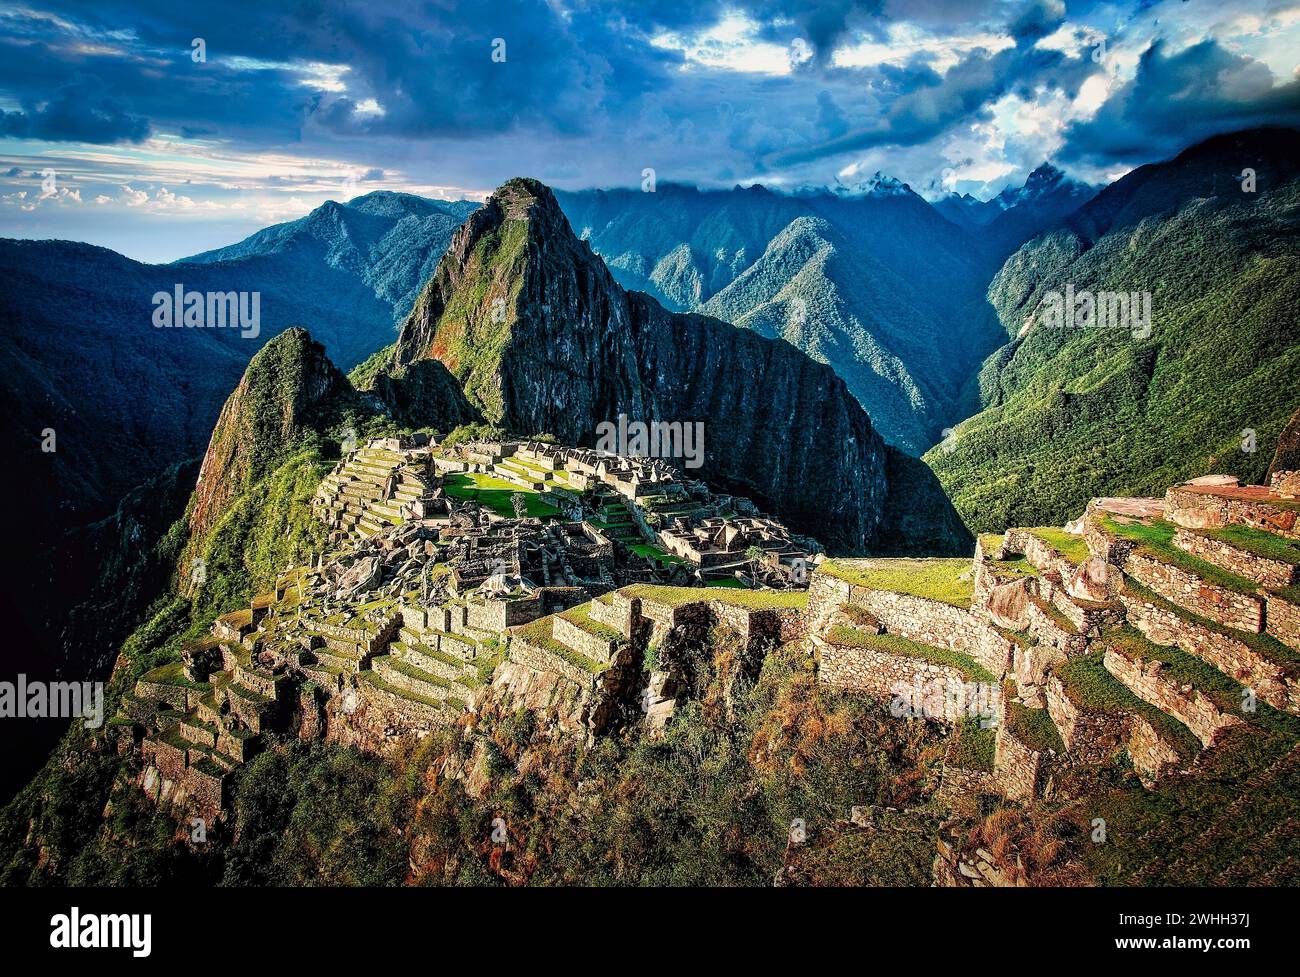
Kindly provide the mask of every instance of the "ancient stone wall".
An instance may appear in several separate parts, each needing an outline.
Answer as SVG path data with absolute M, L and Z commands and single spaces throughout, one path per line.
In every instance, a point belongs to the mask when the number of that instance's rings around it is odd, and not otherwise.
M 1194 622 L 1134 593 L 1130 590 L 1121 595 L 1128 622 L 1155 644 L 1177 647 L 1207 663 L 1226 675 L 1253 689 L 1260 699 L 1283 711 L 1300 713 L 1300 671 L 1288 671 L 1241 640 Z
M 994 774 L 1000 791 L 1010 800 L 1025 801 L 1041 795 L 1053 757 L 1050 753 L 1034 750 L 1016 737 L 1006 726 L 1002 724 L 997 732 Z
M 889 701 L 901 692 L 928 686 L 937 680 L 943 687 L 964 686 L 967 680 L 958 669 L 913 658 L 890 654 L 874 649 L 832 644 L 819 638 L 813 638 L 818 658 L 818 683 L 860 692 Z M 955 723 L 963 717 L 962 703 L 951 696 L 936 696 L 929 699 L 940 714 L 926 717 Z
M 1233 545 L 1180 527 L 1173 536 L 1173 544 L 1184 551 L 1231 572 L 1265 586 L 1287 586 L 1294 582 L 1297 574 L 1297 567 L 1292 564 L 1259 556 Z
M 1069 697 L 1061 680 L 1053 674 L 1046 684 L 1046 696 L 1048 712 L 1061 735 L 1066 749 L 1076 761 L 1084 763 L 1107 763 L 1127 743 L 1128 720 L 1125 715 L 1086 710 L 1076 705 Z
M 594 634 L 561 616 L 556 616 L 551 619 L 553 623 L 553 633 L 555 640 L 596 661 L 609 663 L 614 660 L 617 641 Z
M 1300 651 L 1300 607 L 1274 594 L 1269 594 L 1266 599 L 1267 603 L 1266 617 L 1267 621 L 1266 633 L 1292 649 Z
M 1155 727 L 1144 716 L 1136 715 L 1131 717 L 1127 749 L 1135 770 L 1144 784 L 1150 788 L 1168 772 L 1181 768 L 1185 760 L 1173 745 L 1161 737 Z
M 1294 539 L 1300 539 L 1300 527 L 1297 523 L 1300 512 L 1293 508 L 1282 506 L 1257 498 L 1216 495 L 1171 486 L 1166 492 L 1164 513 L 1167 520 L 1191 529 L 1220 528 L 1229 524 L 1239 524 L 1275 533 Z
M 1243 724 L 1241 719 L 1226 712 L 1207 696 L 1195 689 L 1186 689 L 1163 675 L 1163 664 L 1157 661 L 1143 661 L 1129 656 L 1112 647 L 1105 650 L 1104 661 L 1106 669 L 1140 698 L 1180 721 L 1207 747 L 1213 746 L 1224 730 Z
M 1229 590 L 1210 583 L 1193 574 L 1171 565 L 1134 552 L 1126 560 L 1123 569 L 1128 575 L 1164 598 L 1196 614 L 1231 628 L 1257 633 L 1263 630 L 1264 602 L 1260 597 Z

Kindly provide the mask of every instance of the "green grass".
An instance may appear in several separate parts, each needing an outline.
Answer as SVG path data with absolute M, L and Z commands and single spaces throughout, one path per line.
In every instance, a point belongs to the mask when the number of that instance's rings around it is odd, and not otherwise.
M 1050 750 L 1063 754 L 1065 749 L 1060 733 L 1047 710 L 1030 708 L 1015 702 L 1007 702 L 1004 724 L 1008 732 L 1031 749 L 1041 752 Z
M 515 637 L 551 653 L 572 665 L 593 675 L 597 675 L 611 667 L 608 663 L 599 662 L 584 655 L 555 640 L 551 634 L 552 624 L 550 618 L 543 618 L 513 630 Z
M 1104 652 L 1099 650 L 1085 655 L 1076 656 L 1057 666 L 1055 671 L 1072 703 L 1086 711 L 1110 713 L 1127 712 L 1143 716 L 1167 739 L 1175 743 L 1182 754 L 1188 757 L 1195 756 L 1201 749 L 1201 743 L 1182 723 L 1136 696 L 1104 668 Z
M 836 625 L 830 629 L 826 639 L 832 644 L 865 649 L 891 655 L 919 660 L 937 665 L 956 668 L 968 682 L 995 682 L 997 677 L 963 653 L 919 643 L 897 635 L 887 634 L 876 634 L 848 625 Z
M 1227 525 L 1223 527 L 1194 530 L 1199 534 L 1228 544 L 1260 557 L 1300 566 L 1300 541 L 1288 539 L 1262 530 L 1240 525 Z
M 576 625 L 588 633 L 605 640 L 614 641 L 621 641 L 624 637 L 617 631 L 604 624 L 593 619 L 590 614 L 590 603 L 569 608 L 558 615 Z
M 1124 585 L 1125 590 L 1141 600 L 1152 603 L 1161 610 L 1199 627 L 1243 643 L 1261 656 L 1285 669 L 1292 674 L 1300 673 L 1300 653 L 1267 634 L 1239 631 L 1199 616 L 1190 611 L 1172 603 L 1132 578 L 1125 578 Z
M 449 496 L 483 505 L 502 517 L 515 518 L 511 496 L 516 493 L 521 494 L 525 500 L 527 517 L 550 518 L 560 515 L 557 508 L 543 501 L 538 493 L 493 476 L 481 473 L 449 473 L 444 478 L 444 489 Z
M 992 728 L 983 728 L 978 719 L 966 719 L 957 729 L 954 743 L 949 751 L 947 759 L 950 764 L 963 769 L 989 772 L 993 772 L 996 752 L 996 730 Z
M 1137 551 L 1160 562 L 1168 564 L 1200 578 L 1206 582 L 1227 590 L 1254 596 L 1258 587 L 1256 583 L 1231 573 L 1206 561 L 1187 553 L 1173 545 L 1172 540 L 1177 527 L 1171 523 L 1160 520 L 1149 523 L 1119 523 L 1107 516 L 1102 519 L 1103 528 L 1111 535 L 1138 543 Z
M 742 582 L 734 578 L 722 578 L 706 581 L 706 587 L 712 588 L 733 589 L 747 589 Z
M 1029 598 L 1062 632 L 1071 635 L 1078 635 L 1078 630 L 1074 623 L 1056 606 L 1052 602 L 1036 596 Z
M 1236 716 L 1251 724 L 1300 738 L 1300 719 L 1284 714 L 1257 700 L 1255 712 L 1243 712 L 1243 685 L 1196 657 L 1178 648 L 1155 644 L 1135 629 L 1125 627 L 1107 633 L 1104 638 L 1106 644 L 1125 656 L 1142 661 L 1156 661 L 1162 663 L 1161 676 L 1180 686 L 1189 686 L 1207 696 L 1223 711 Z
M 821 564 L 817 572 L 824 573 L 854 585 L 876 590 L 890 591 L 930 599 L 961 608 L 969 608 L 973 597 L 974 585 L 969 572 L 972 563 L 966 558 L 949 559 L 889 559 L 854 561 L 828 560 Z
M 659 547 L 648 543 L 629 544 L 628 548 L 633 552 L 639 555 L 656 561 L 665 565 L 684 564 L 689 562 L 683 558 L 667 553 Z
M 140 679 L 145 682 L 161 685 L 171 685 L 196 690 L 207 691 L 211 686 L 206 682 L 193 682 L 185 676 L 182 663 L 177 660 L 160 666 L 145 673 Z
M 1035 527 L 1027 530 L 1030 534 L 1046 543 L 1062 555 L 1067 560 L 1076 566 L 1086 561 L 1091 555 L 1086 541 L 1080 536 L 1068 533 L 1058 528 L 1050 527 Z

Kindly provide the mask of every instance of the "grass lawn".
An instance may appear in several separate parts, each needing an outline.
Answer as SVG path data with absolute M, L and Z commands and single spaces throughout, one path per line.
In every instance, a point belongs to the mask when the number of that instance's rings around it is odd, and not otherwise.
M 1195 530 L 1200 534 L 1236 547 L 1259 557 L 1300 566 L 1300 541 L 1292 540 L 1261 530 L 1250 527 L 1237 525 L 1228 525 L 1223 527 Z
M 515 518 L 511 496 L 515 493 L 523 494 L 526 502 L 526 516 L 541 518 L 551 518 L 559 515 L 558 509 L 542 501 L 538 493 L 518 486 L 505 480 L 481 473 L 450 473 L 444 477 L 444 487 L 447 495 L 459 499 L 476 502 L 507 518 Z
M 1228 572 L 1206 561 L 1187 553 L 1173 545 L 1172 540 L 1177 527 L 1171 523 L 1157 520 L 1150 524 L 1134 523 L 1118 523 L 1107 516 L 1103 521 L 1103 527 L 1109 534 L 1138 543 L 1138 552 L 1194 575 L 1211 584 L 1240 593 L 1254 596 L 1258 587 L 1256 583 Z
M 1129 712 L 1143 716 L 1158 730 L 1177 744 L 1180 751 L 1185 757 L 1193 757 L 1201 751 L 1201 743 L 1184 724 L 1136 696 L 1105 669 L 1102 650 L 1071 658 L 1056 667 L 1055 672 L 1060 679 L 1068 697 L 1077 707 L 1094 712 Z
M 660 547 L 647 543 L 629 544 L 628 548 L 633 552 L 639 555 L 667 565 L 687 563 L 685 559 L 665 552 Z
M 1008 731 L 1020 741 L 1032 749 L 1041 752 L 1051 749 L 1062 755 L 1065 750 L 1059 731 L 1046 709 L 1034 709 L 1015 702 L 1008 702 L 1005 717 L 1005 725 Z
M 1077 566 L 1086 561 L 1091 554 L 1087 544 L 1082 536 L 1067 533 L 1059 528 L 1049 527 L 1037 527 L 1027 530 L 1030 534 L 1051 546 L 1070 562 Z
M 820 565 L 817 571 L 869 589 L 895 592 L 934 600 L 962 608 L 969 608 L 973 597 L 974 584 L 970 573 L 971 561 L 966 558 L 947 559 L 901 559 L 827 560 Z

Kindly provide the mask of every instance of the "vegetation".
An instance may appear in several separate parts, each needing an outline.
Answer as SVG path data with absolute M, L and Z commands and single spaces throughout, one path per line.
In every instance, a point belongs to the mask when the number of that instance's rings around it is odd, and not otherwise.
M 1068 533 L 1058 528 L 1048 527 L 1037 527 L 1027 530 L 1030 534 L 1052 547 L 1070 562 L 1077 566 L 1086 561 L 1091 555 L 1087 544 L 1083 537 L 1075 534 Z
M 1008 525 L 1058 525 L 1078 515 L 1092 496 L 1159 495 L 1168 485 L 1211 471 L 1228 470 L 1253 483 L 1263 480 L 1276 441 L 1295 408 L 1293 376 L 1300 375 L 1300 343 L 1292 324 L 1300 296 L 1300 259 L 1292 252 L 1290 221 L 1300 197 L 1300 187 L 1292 180 L 1263 195 L 1222 195 L 1213 205 L 1173 194 L 1209 181 L 1183 175 L 1172 162 L 1164 174 L 1146 174 L 1145 192 L 1151 197 L 1168 187 L 1170 196 L 1142 230 L 1127 222 L 1091 241 L 1064 229 L 1034 240 L 1003 267 L 989 292 L 1011 342 L 989 359 L 981 378 L 982 411 L 956 427 L 953 437 L 925 455 L 969 526 L 992 531 Z M 1017 337 L 1047 291 L 1071 281 L 1077 290 L 1152 291 L 1151 335 L 1137 338 L 1124 329 L 1052 330 L 1038 326 Z M 1259 450 L 1243 453 L 1240 442 L 1244 428 L 1254 430 Z
M 964 653 L 919 643 L 897 635 L 887 634 L 877 634 L 848 625 L 838 625 L 831 628 L 827 638 L 830 643 L 876 651 L 886 654 L 916 659 L 956 669 L 970 682 L 995 682 L 997 677 Z
M 868 589 L 896 592 L 938 601 L 962 608 L 969 608 L 973 597 L 974 587 L 969 559 L 875 559 L 871 560 L 827 560 L 819 566 L 818 571 Z
M 1150 523 L 1134 522 L 1119 522 L 1107 516 L 1103 518 L 1102 525 L 1106 532 L 1116 537 L 1133 541 L 1139 544 L 1138 551 L 1160 562 L 1174 566 L 1211 584 L 1243 594 L 1254 595 L 1258 588 L 1257 584 L 1188 553 L 1172 543 L 1177 526 L 1159 519 Z
M 992 772 L 994 768 L 996 747 L 996 729 L 982 725 L 979 719 L 965 719 L 958 727 L 947 760 L 956 767 L 975 771 Z
M 478 503 L 487 507 L 503 517 L 516 518 L 515 496 L 522 497 L 526 515 L 538 518 L 552 518 L 560 513 L 556 507 L 544 502 L 536 491 L 521 488 L 514 483 L 482 473 L 448 473 L 444 480 L 444 489 L 449 496 Z
M 1054 751 L 1059 754 L 1064 754 L 1065 748 L 1058 729 L 1047 710 L 1030 708 L 1016 702 L 1007 702 L 1004 721 L 1007 730 L 1028 747 L 1039 752 Z

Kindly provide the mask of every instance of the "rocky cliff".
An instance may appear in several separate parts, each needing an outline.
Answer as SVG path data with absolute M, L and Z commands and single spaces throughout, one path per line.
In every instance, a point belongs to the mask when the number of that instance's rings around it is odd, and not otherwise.
M 884 546 L 892 453 L 838 376 L 785 342 L 762 337 L 706 316 L 669 312 L 647 295 L 622 289 L 587 244 L 575 236 L 550 190 L 536 181 L 520 179 L 505 184 L 461 228 L 402 328 L 389 369 L 400 375 L 422 360 L 437 359 L 460 381 L 469 400 L 489 421 L 521 434 L 548 432 L 569 443 L 594 445 L 599 425 L 625 414 L 631 420 L 705 423 L 703 476 L 753 498 L 761 505 L 840 551 L 867 552 Z M 917 511 L 935 514 L 944 550 L 960 548 L 969 540 L 939 495 L 917 499 Z
M 223 515 L 229 502 L 248 486 L 271 471 L 284 455 L 326 427 L 342 400 L 354 396 L 345 376 L 329 361 L 324 348 L 304 330 L 293 328 L 273 339 L 253 358 L 239 383 L 223 407 L 207 449 L 188 510 L 190 545 L 206 537 Z

